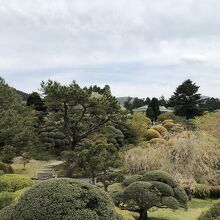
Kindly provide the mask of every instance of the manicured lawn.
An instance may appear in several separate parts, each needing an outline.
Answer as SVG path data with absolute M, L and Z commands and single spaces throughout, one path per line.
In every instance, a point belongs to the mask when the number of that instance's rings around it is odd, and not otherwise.
M 169 209 L 158 209 L 154 211 L 149 212 L 149 220 L 197 220 L 197 219 L 203 211 L 205 211 L 209 209 L 217 200 L 207 200 L 193 199 L 188 205 L 189 207 L 187 211 L 180 210 L 174 211 L 173 211 Z M 135 213 L 130 213 L 131 216 L 135 217 L 136 220 L 137 218 L 139 216 Z M 128 216 L 128 212 L 126 210 L 126 216 Z

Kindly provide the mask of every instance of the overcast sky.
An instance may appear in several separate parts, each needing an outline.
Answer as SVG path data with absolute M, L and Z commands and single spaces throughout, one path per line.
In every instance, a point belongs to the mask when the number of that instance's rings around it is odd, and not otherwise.
M 109 84 L 115 96 L 137 96 L 141 97 L 154 96 L 158 97 L 163 94 L 168 98 L 179 84 L 185 79 L 190 78 L 200 86 L 200 94 L 211 96 L 220 97 L 220 0 L 87 0 L 0 0 L 0 75 L 11 85 L 26 92 L 30 92 L 40 88 L 40 81 L 50 79 L 57 80 L 63 83 L 68 83 L 74 80 L 81 85 L 97 84 L 101 86 Z

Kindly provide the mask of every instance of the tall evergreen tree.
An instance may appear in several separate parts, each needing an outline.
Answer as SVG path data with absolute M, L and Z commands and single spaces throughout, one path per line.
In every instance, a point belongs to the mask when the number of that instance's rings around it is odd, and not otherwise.
M 188 119 L 189 119 L 201 114 L 200 107 L 199 109 L 199 104 L 201 99 L 201 95 L 198 92 L 199 86 L 198 86 L 189 79 L 185 81 L 182 84 L 177 87 L 175 92 L 174 93 L 171 97 L 169 101 L 169 105 L 174 107 L 175 111 L 175 114 L 178 115 L 186 117 Z
M 46 110 L 46 106 L 45 108 L 44 102 L 43 100 L 37 92 L 32 92 L 28 97 L 27 101 L 27 105 L 29 106 L 33 106 L 36 111 L 41 111 L 45 112 Z
M 154 99 L 153 97 L 149 106 L 152 110 L 153 114 L 153 120 L 156 121 L 158 116 L 159 116 L 161 112 L 160 111 L 159 107 L 159 103 L 158 99 L 154 97 Z

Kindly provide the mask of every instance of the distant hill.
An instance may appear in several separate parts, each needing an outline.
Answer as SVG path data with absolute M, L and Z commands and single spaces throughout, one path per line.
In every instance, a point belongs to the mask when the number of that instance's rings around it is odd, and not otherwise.
M 127 97 L 118 97 L 117 99 L 120 104 L 124 106 L 124 103 L 128 100 L 129 96 L 125 96 Z M 134 97 L 133 97 L 129 97 L 132 98 L 133 101 Z
M 20 95 L 22 98 L 22 100 L 27 101 L 27 99 L 29 95 L 29 94 L 19 90 L 14 89 L 18 95 Z

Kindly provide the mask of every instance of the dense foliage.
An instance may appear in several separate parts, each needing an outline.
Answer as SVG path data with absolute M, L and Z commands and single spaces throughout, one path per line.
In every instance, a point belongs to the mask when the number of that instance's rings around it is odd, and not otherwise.
M 21 219 L 26 220 L 33 219 L 37 220 L 48 219 L 58 220 L 63 219 L 68 219 L 89 220 L 93 219 L 102 220 L 117 220 L 121 218 L 115 213 L 113 203 L 110 197 L 103 191 L 96 187 L 91 185 L 84 182 L 71 179 L 55 179 L 53 180 L 48 180 L 36 185 L 26 192 L 24 196 L 19 200 L 14 209 L 12 215 L 12 219 Z
M 200 115 L 200 110 L 198 106 L 198 105 L 200 102 L 201 96 L 198 92 L 199 86 L 198 86 L 189 79 L 185 81 L 180 85 L 176 88 L 176 90 L 173 95 L 170 99 L 169 101 L 169 105 L 174 106 L 175 112 L 176 115 L 185 116 L 187 119 L 192 118 L 198 115 Z
M 9 192 L 15 192 L 24 188 L 29 187 L 33 185 L 33 181 L 30 179 L 24 176 L 16 174 L 3 174 L 5 175 L 1 175 L 0 180 L 0 192 L 6 191 Z

